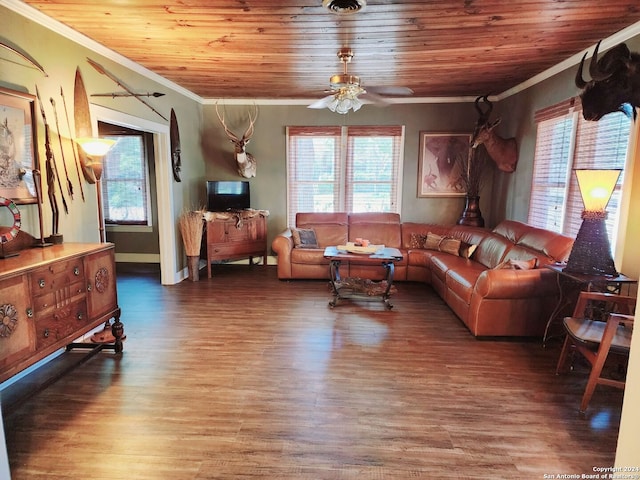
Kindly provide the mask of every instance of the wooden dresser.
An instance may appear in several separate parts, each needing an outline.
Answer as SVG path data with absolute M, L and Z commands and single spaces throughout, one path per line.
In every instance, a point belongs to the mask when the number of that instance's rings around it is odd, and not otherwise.
M 266 216 L 259 214 L 254 214 L 242 216 L 241 214 L 219 213 L 211 212 L 210 218 L 206 222 L 207 260 L 207 266 L 208 278 L 211 278 L 211 262 L 219 260 L 233 260 L 247 258 L 251 261 L 253 257 L 263 257 L 263 265 L 267 265 L 267 235 Z
M 19 256 L 0 259 L 0 382 L 9 378 L 61 348 L 65 347 L 83 335 L 109 320 L 114 318 L 113 330 L 116 341 L 113 347 L 116 352 L 122 352 L 122 327 L 117 300 L 114 247 L 111 243 L 92 244 L 68 243 L 42 248 L 34 248 L 20 251 Z

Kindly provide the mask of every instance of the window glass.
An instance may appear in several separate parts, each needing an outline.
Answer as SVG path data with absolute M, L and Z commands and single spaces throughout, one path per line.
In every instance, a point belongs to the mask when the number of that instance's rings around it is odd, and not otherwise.
M 103 161 L 102 189 L 103 193 L 103 211 L 106 224 L 127 225 L 150 225 L 147 149 L 147 134 L 126 128 L 101 124 L 100 130 L 103 136 L 117 141 Z M 104 130 L 110 133 L 104 134 Z
M 287 161 L 288 177 L 287 192 L 289 225 L 295 225 L 295 214 L 299 212 L 335 212 L 339 211 L 356 212 L 374 211 L 399 213 L 400 177 L 402 162 L 403 127 L 291 127 L 287 129 L 288 142 Z

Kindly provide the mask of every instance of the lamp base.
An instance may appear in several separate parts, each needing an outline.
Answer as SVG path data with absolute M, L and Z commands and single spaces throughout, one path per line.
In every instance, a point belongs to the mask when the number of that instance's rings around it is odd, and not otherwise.
M 564 271 L 589 275 L 597 275 L 618 276 L 611 253 L 610 243 L 606 231 L 605 217 L 583 215 L 583 221 L 575 241 Z

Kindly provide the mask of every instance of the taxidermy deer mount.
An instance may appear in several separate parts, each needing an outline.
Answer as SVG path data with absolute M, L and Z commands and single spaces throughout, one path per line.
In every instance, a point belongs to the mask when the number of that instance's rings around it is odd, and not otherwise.
M 257 105 L 255 108 L 252 116 L 251 112 L 248 113 L 249 125 L 243 135 L 239 137 L 229 130 L 225 123 L 224 114 L 220 114 L 217 103 L 216 104 L 216 111 L 218 118 L 222 125 L 228 138 L 234 145 L 234 157 L 236 161 L 238 169 L 238 173 L 245 178 L 255 177 L 257 168 L 256 161 L 252 155 L 246 152 L 246 146 L 249 142 L 254 132 L 254 124 L 258 114 Z
M 476 149 L 479 145 L 483 144 L 489 155 L 496 164 L 499 170 L 509 173 L 514 172 L 516 168 L 518 159 L 517 144 L 515 138 L 504 139 L 500 137 L 494 132 L 494 128 L 500 123 L 501 117 L 492 122 L 488 121 L 493 107 L 492 104 L 488 99 L 488 95 L 476 97 L 475 106 L 479 115 L 471 141 L 471 148 Z M 478 102 L 481 100 L 487 105 L 487 109 L 483 110 Z

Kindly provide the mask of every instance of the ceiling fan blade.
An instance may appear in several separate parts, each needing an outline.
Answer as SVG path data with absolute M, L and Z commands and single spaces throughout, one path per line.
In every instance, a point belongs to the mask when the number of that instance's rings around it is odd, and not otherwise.
M 406 96 L 414 94 L 413 90 L 407 87 L 395 86 L 366 86 L 367 91 L 378 95 L 393 96 Z
M 359 96 L 359 98 L 376 105 L 381 106 L 387 106 L 390 102 L 385 98 L 377 93 L 372 91 L 368 87 L 366 92 Z
M 316 109 L 321 109 L 326 108 L 333 99 L 335 95 L 330 95 L 314 102 L 307 107 L 307 108 Z

